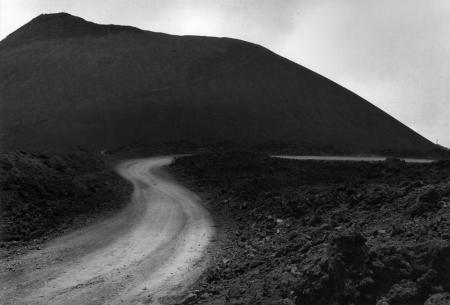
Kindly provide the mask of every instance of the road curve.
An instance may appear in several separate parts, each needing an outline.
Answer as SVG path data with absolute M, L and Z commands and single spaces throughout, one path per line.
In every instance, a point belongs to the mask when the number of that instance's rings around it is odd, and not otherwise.
M 92 304 L 159 304 L 163 299 L 180 293 L 195 281 L 205 267 L 207 245 L 215 233 L 207 210 L 201 205 L 197 196 L 174 181 L 162 167 L 171 162 L 172 157 L 160 157 L 123 162 L 118 168 L 120 174 L 134 184 L 134 192 L 128 207 L 113 217 L 54 240 L 44 247 L 21 256 L 6 259 L 0 263 L 0 304 Z

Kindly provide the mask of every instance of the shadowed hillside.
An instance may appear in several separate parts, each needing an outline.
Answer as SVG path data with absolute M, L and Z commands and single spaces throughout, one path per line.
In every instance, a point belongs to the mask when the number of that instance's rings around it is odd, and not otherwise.
M 261 143 L 272 141 L 305 142 L 321 145 L 330 145 L 342 150 L 354 152 L 371 152 L 389 149 L 427 151 L 434 148 L 433 144 L 363 99 L 327 79 L 260 46 L 234 39 L 190 36 L 176 36 L 139 30 L 135 28 L 109 25 L 98 25 L 67 14 L 40 15 L 0 42 L 0 139 L 3 148 L 30 148 L 113 147 L 133 142 L 148 143 L 164 141 L 185 141 L 198 142 L 227 140 L 236 142 Z

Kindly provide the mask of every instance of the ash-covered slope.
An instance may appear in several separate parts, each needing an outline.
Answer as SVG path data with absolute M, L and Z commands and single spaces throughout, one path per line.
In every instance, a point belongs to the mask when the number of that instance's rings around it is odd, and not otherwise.
M 363 99 L 320 75 L 279 56 L 260 46 L 234 39 L 190 36 L 176 36 L 139 30 L 135 28 L 95 24 L 67 14 L 40 15 L 0 42 L 0 140 L 3 148 L 30 148 L 111 147 L 134 142 L 148 143 L 164 141 L 219 141 L 226 140 L 249 143 L 260 143 L 269 141 L 288 142 L 306 142 L 322 145 L 332 145 L 339 149 L 356 152 L 371 152 L 385 149 L 427 151 L 435 146 L 430 142 Z

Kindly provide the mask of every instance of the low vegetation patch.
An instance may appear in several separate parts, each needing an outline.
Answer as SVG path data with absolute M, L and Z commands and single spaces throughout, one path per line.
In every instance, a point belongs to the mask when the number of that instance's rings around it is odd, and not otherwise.
M 450 162 L 442 161 L 426 164 L 410 164 L 394 159 L 383 162 L 342 162 L 285 160 L 252 153 L 233 152 L 229 153 L 214 153 L 178 158 L 170 168 L 179 178 L 196 190 L 203 193 L 225 234 L 219 240 L 220 248 L 210 268 L 190 298 L 191 304 L 277 304 L 320 305 L 331 304 L 388 305 L 443 304 L 450 296 Z

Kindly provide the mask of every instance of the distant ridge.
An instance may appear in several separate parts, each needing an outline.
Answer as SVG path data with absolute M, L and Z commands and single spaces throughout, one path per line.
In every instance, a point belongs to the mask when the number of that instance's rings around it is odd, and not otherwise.
M 132 143 L 150 143 L 170 141 L 204 142 L 227 141 L 238 143 L 309 143 L 314 146 L 331 146 L 344 151 L 361 153 L 385 151 L 428 151 L 437 148 L 434 144 L 357 95 L 327 79 L 260 46 L 235 39 L 193 36 L 179 36 L 143 31 L 137 28 L 111 25 L 99 25 L 65 13 L 38 16 L 0 42 L 0 142 L 3 148 L 45 148 L 68 149 L 75 147 L 115 147 Z

